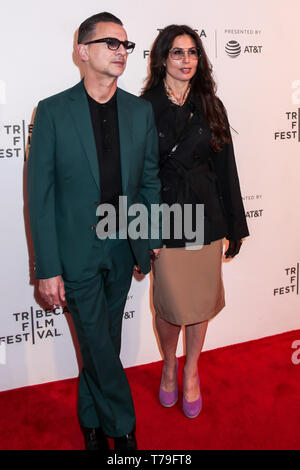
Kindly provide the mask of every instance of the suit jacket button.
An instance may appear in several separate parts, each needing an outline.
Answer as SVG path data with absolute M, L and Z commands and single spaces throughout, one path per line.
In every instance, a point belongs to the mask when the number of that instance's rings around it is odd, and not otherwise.
M 160 133 L 158 134 L 160 138 L 164 138 L 165 136 L 166 135 L 162 132 L 158 132 Z

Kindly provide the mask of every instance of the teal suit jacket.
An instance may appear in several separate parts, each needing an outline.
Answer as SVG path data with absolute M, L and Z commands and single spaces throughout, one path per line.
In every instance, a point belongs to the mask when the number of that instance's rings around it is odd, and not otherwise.
M 98 221 L 96 214 L 96 204 L 100 202 L 100 192 L 101 178 L 89 107 L 82 80 L 74 87 L 41 101 L 38 105 L 31 141 L 28 165 L 28 204 L 35 259 L 35 277 L 39 279 L 61 275 L 69 280 L 80 280 L 95 239 L 95 227 Z M 158 175 L 158 140 L 151 104 L 118 88 L 117 93 L 117 104 L 119 125 L 120 153 L 123 195 L 128 197 L 128 205 L 142 201 L 149 209 L 151 204 L 161 204 L 160 193 L 161 187 Z M 130 243 L 138 265 L 145 274 L 150 271 L 149 249 L 161 247 L 161 240 L 129 239 Z

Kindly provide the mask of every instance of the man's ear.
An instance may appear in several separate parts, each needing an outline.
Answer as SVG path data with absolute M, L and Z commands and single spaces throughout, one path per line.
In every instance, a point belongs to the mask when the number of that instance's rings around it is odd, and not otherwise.
M 79 56 L 81 60 L 81 61 L 86 62 L 88 61 L 88 53 L 87 46 L 83 44 L 78 44 L 77 47 L 77 51 Z

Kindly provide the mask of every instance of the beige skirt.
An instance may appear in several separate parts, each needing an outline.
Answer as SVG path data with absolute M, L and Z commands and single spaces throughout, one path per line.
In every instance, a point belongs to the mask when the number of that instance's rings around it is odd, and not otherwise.
M 200 250 L 188 250 L 184 248 L 163 248 L 160 252 L 159 258 L 154 261 L 153 266 L 153 304 L 157 315 L 164 320 L 177 325 L 188 325 L 203 322 L 213 317 L 222 310 L 225 305 L 224 290 L 222 278 L 222 240 L 217 240 L 208 245 L 204 245 Z

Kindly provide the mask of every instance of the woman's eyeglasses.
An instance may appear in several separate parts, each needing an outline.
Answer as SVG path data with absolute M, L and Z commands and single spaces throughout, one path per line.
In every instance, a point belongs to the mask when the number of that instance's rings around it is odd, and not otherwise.
M 191 59 L 198 59 L 201 55 L 200 51 L 198 48 L 194 47 L 190 48 L 173 48 L 169 50 L 170 57 L 175 60 L 180 60 L 184 58 L 185 56 L 185 51 L 187 51 L 188 55 Z
M 127 41 L 121 41 L 116 38 L 108 37 L 106 38 L 98 39 L 86 42 L 85 45 L 96 43 L 106 43 L 107 47 L 111 50 L 115 51 L 118 50 L 121 44 L 123 45 L 125 49 L 128 54 L 132 53 L 135 47 L 135 43 L 125 40 Z

